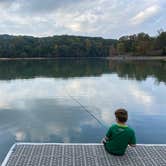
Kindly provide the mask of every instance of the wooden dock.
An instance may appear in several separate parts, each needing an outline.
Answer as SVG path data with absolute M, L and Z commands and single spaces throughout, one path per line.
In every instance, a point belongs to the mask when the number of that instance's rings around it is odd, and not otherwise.
M 146 144 L 138 145 L 134 148 L 129 147 L 126 152 L 124 156 L 114 156 L 107 153 L 104 149 L 103 144 L 67 144 L 45 143 L 15 143 L 7 155 L 5 159 L 2 164 L 2 166 L 166 166 L 166 145 L 148 145 Z

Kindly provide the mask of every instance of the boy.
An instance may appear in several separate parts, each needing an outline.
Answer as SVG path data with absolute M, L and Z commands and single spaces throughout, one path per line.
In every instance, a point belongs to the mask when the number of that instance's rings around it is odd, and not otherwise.
M 102 141 L 104 144 L 104 148 L 105 146 L 106 151 L 114 155 L 123 155 L 125 152 L 128 145 L 133 146 L 137 145 L 136 144 L 136 140 L 134 130 L 130 128 L 126 125 L 126 122 L 128 118 L 128 114 L 126 110 L 124 109 L 119 109 L 115 111 L 115 115 L 117 124 L 112 125 L 108 131 L 105 137 Z

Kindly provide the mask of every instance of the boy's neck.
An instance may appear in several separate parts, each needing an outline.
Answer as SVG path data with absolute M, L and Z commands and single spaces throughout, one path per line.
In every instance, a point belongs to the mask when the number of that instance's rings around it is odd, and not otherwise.
M 117 124 L 124 126 L 127 126 L 126 123 L 121 122 L 117 121 Z

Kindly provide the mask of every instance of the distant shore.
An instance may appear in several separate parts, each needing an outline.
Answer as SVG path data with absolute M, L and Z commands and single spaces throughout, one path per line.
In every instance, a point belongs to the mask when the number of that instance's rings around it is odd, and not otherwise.
M 107 59 L 114 60 L 166 60 L 166 56 L 114 56 L 110 57 L 105 58 Z
M 23 60 L 47 60 L 56 59 L 54 60 L 59 59 L 100 59 L 115 60 L 162 60 L 166 61 L 166 56 L 112 56 L 112 57 L 110 56 L 108 57 L 29 57 L 25 58 L 27 57 L 23 58 L 0 58 L 0 61 L 8 61 Z

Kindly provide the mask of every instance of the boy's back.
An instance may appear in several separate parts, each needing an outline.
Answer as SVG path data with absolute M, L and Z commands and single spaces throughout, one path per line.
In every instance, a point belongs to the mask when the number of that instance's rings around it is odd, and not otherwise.
M 126 149 L 128 145 L 132 145 L 136 144 L 135 134 L 133 130 L 134 129 L 129 128 L 128 126 L 124 125 L 114 124 L 116 125 L 112 125 L 108 131 L 106 135 L 106 136 L 108 139 L 109 140 L 105 143 L 105 147 L 107 151 L 113 154 L 119 155 L 123 155 L 124 154 Z
M 126 149 L 128 145 L 134 146 L 136 144 L 136 140 L 134 130 L 128 127 L 125 123 L 128 119 L 128 114 L 126 110 L 124 109 L 119 109 L 115 111 L 115 115 L 117 124 L 111 126 L 107 133 L 105 138 L 103 140 L 104 145 L 106 150 L 110 153 L 116 155 L 122 155 L 124 154 Z

